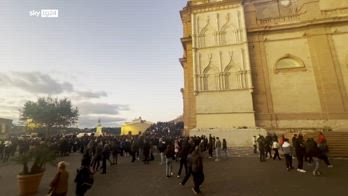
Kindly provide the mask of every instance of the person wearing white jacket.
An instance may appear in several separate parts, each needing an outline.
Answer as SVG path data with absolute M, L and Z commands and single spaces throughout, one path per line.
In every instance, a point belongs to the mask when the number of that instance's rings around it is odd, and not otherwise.
M 282 147 L 284 154 L 286 162 L 286 166 L 288 171 L 292 169 L 293 169 L 292 162 L 291 146 L 288 139 L 286 138 L 282 146 Z

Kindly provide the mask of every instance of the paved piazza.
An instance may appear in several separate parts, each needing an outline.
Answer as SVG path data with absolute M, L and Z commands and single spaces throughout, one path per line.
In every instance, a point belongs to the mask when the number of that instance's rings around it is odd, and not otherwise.
M 337 159 L 331 160 L 335 168 L 327 168 L 322 162 L 321 165 L 322 176 L 317 177 L 313 176 L 308 172 L 304 174 L 294 170 L 289 172 L 285 170 L 284 161 L 267 160 L 266 162 L 260 163 L 256 156 L 244 149 L 238 149 L 238 151 L 231 152 L 231 157 L 217 162 L 205 157 L 204 168 L 206 178 L 202 188 L 203 195 L 219 195 L 223 196 L 240 195 L 321 195 L 325 196 L 330 195 L 344 195 L 343 193 L 347 192 L 348 160 L 342 159 Z M 87 196 L 121 195 L 124 196 L 164 196 L 193 195 L 191 189 L 192 185 L 192 177 L 184 187 L 178 184 L 181 181 L 174 176 L 167 179 L 165 176 L 165 166 L 159 164 L 158 157 L 148 165 L 145 165 L 141 162 L 130 163 L 130 158 L 121 158 L 119 165 L 108 167 L 108 173 L 104 175 L 97 173 L 95 176 L 95 182 L 92 189 L 87 192 Z M 16 173 L 20 170 L 20 166 L 11 164 L 6 164 L 0 163 L 0 185 L 1 195 L 11 196 L 17 194 Z M 70 173 L 69 186 L 69 195 L 74 195 L 75 186 L 73 182 L 81 158 L 81 154 L 73 154 L 62 159 L 70 163 L 68 169 Z M 39 192 L 38 196 L 44 196 L 48 190 L 48 185 L 55 173 L 55 168 L 49 165 L 40 186 Z M 178 163 L 174 163 L 174 171 L 178 170 Z M 305 169 L 309 169 L 309 165 L 305 164 Z M 296 160 L 293 165 L 296 166 Z

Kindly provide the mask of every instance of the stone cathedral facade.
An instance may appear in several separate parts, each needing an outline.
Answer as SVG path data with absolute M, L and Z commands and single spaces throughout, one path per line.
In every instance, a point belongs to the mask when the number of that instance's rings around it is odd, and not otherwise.
M 183 27 L 183 34 L 182 42 L 184 50 L 184 54 L 180 61 L 184 71 L 184 87 L 182 91 L 184 102 L 184 116 L 185 130 L 189 131 L 194 128 L 205 129 L 212 129 L 217 128 L 228 129 L 240 127 L 285 128 L 314 128 L 329 127 L 336 129 L 348 130 L 348 0 L 190 0 L 181 12 Z

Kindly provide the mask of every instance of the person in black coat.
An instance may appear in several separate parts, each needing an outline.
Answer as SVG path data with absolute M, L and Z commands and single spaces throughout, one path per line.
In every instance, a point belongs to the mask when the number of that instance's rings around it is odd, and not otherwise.
M 187 140 L 186 138 L 185 138 L 182 144 L 182 147 L 180 153 L 179 151 L 180 161 L 180 165 L 179 170 L 177 176 L 179 178 L 181 174 L 181 172 L 184 166 L 185 170 L 185 171 L 186 176 L 188 172 L 187 163 L 187 157 L 190 149 L 190 145 Z
M 107 159 L 108 161 L 111 153 L 111 152 L 108 144 L 105 144 L 102 152 L 102 170 L 101 174 L 106 174 L 106 170 L 107 164 L 106 165 Z
M 144 161 L 143 159 L 144 163 L 145 164 L 149 164 L 150 156 L 150 151 L 151 147 L 149 142 L 146 140 L 145 139 L 143 149 Z
M 201 184 L 204 182 L 204 178 L 203 165 L 203 158 L 199 151 L 200 150 L 196 147 L 195 151 L 193 151 L 191 158 L 191 163 L 192 171 L 194 186 L 192 190 L 195 194 L 197 194 L 201 192 L 200 189 Z
M 295 141 L 295 146 L 294 144 L 295 148 L 296 156 L 298 163 L 298 167 L 297 171 L 302 172 L 306 172 L 303 168 L 303 163 L 305 152 L 305 148 L 303 136 L 302 137 L 301 133 Z
M 87 191 L 87 190 L 91 188 L 93 183 L 93 175 L 91 172 L 89 168 L 89 165 L 82 165 L 80 169 L 78 171 L 77 169 L 77 174 L 74 181 L 76 184 L 76 192 L 75 190 L 76 196 L 84 196 Z
M 265 139 L 261 134 L 258 139 L 257 139 L 259 151 L 259 157 L 261 162 L 265 161 L 265 146 L 266 144 Z

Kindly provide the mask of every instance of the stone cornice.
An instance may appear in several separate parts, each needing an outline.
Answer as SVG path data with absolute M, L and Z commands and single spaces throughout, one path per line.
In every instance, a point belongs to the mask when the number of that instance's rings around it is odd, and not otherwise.
M 344 17 L 326 18 L 320 19 L 316 19 L 303 21 L 299 21 L 295 23 L 291 23 L 277 24 L 273 25 L 259 26 L 251 27 L 247 28 L 247 32 L 250 33 L 263 32 L 268 31 L 272 31 L 285 30 L 299 28 L 307 27 L 311 26 L 322 25 L 333 24 L 344 23 L 348 22 L 348 16 Z
M 208 49 L 209 51 L 209 49 L 220 48 L 220 49 L 222 48 L 239 46 L 240 47 L 246 44 L 248 44 L 247 40 L 242 42 L 237 43 L 233 44 L 229 44 L 217 45 L 212 46 L 200 47 L 193 47 L 194 50 L 204 50 Z
M 198 13 L 202 12 L 215 11 L 222 10 L 230 8 L 237 8 L 242 7 L 242 0 L 227 0 L 223 1 L 217 2 L 212 2 L 208 3 L 195 5 L 191 3 L 188 3 L 186 7 L 181 10 L 181 16 L 183 19 L 183 14 L 188 12 L 191 13 Z
M 182 68 L 185 68 L 185 64 L 187 60 L 186 58 L 180 58 L 179 60 Z
M 185 64 L 187 60 L 187 58 L 183 57 L 184 58 L 180 58 L 179 60 L 182 67 L 183 69 L 185 66 Z
M 181 38 L 181 42 L 183 46 L 183 47 L 186 51 L 186 44 L 191 43 L 192 43 L 192 38 L 190 35 L 189 37 L 185 37 Z

